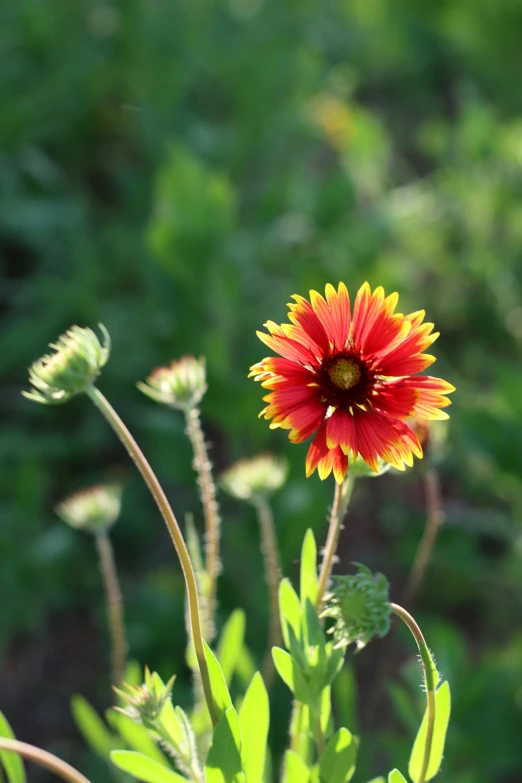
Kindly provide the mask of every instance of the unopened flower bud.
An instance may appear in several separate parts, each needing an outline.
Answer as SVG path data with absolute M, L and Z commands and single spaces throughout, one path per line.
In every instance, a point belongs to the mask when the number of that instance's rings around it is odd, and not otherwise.
M 155 369 L 147 379 L 146 383 L 141 382 L 137 384 L 140 391 L 159 403 L 184 410 L 196 408 L 207 389 L 205 363 L 203 358 L 197 359 L 192 356 L 186 356 L 172 363 L 168 366 Z
M 225 471 L 221 477 L 221 484 L 224 490 L 237 499 L 250 500 L 262 496 L 268 496 L 278 489 L 285 483 L 288 472 L 288 466 L 285 460 L 279 458 L 269 454 L 263 454 L 250 459 L 244 459 L 237 462 Z
M 388 472 L 391 467 L 391 465 L 380 458 L 377 459 L 378 469 L 377 471 L 372 470 L 359 454 L 355 460 L 350 456 L 348 472 L 352 477 L 363 478 L 372 478 L 380 476 Z
M 55 508 L 56 512 L 61 519 L 73 528 L 85 530 L 96 535 L 106 532 L 118 519 L 121 509 L 122 486 L 115 484 L 97 485 L 90 488 L 76 492 L 65 499 Z
M 67 402 L 72 396 L 84 392 L 93 384 L 109 357 L 110 351 L 110 338 L 106 328 L 99 324 L 103 339 L 102 344 L 92 329 L 73 326 L 59 338 L 56 344 L 49 344 L 55 353 L 45 355 L 40 359 L 33 363 L 29 370 L 29 380 L 35 390 L 21 392 L 26 398 L 44 404 L 59 404 Z
M 345 647 L 354 642 L 358 649 L 362 649 L 374 636 L 383 637 L 388 631 L 390 626 L 391 608 L 388 595 L 389 585 L 385 575 L 378 573 L 373 575 L 369 569 L 357 563 L 359 571 L 356 575 L 336 576 L 332 579 L 333 585 L 331 590 L 325 597 L 325 608 L 321 616 L 334 619 L 335 625 L 330 630 L 334 637 L 335 647 Z
M 116 688 L 114 689 L 120 698 L 123 706 L 115 708 L 135 721 L 142 723 L 148 729 L 161 732 L 161 717 L 164 707 L 170 699 L 175 679 L 175 675 L 164 685 L 157 675 L 145 668 L 145 683 L 139 686 L 123 685 L 124 690 Z

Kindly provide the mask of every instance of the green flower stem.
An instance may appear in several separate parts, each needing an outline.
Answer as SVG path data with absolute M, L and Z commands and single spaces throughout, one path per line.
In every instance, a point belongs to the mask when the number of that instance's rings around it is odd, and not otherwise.
M 264 497 L 258 496 L 254 500 L 261 536 L 262 551 L 264 557 L 266 580 L 268 585 L 270 606 L 268 648 L 266 652 L 263 670 L 263 678 L 268 688 L 271 684 L 275 670 L 271 651 L 273 646 L 280 646 L 282 637 L 279 615 L 279 608 L 278 597 L 281 569 L 273 516 L 268 502 Z
M 211 688 L 210 677 L 205 655 L 196 579 L 188 551 L 176 518 L 160 485 L 153 471 L 133 437 L 121 419 L 101 392 L 92 385 L 86 393 L 102 413 L 121 441 L 140 472 L 154 499 L 163 517 L 179 558 L 185 581 L 187 593 L 193 641 L 208 709 L 214 726 L 217 726 L 218 719 Z
M 422 633 L 415 619 L 403 608 L 396 604 L 392 603 L 391 606 L 393 613 L 399 617 L 408 627 L 415 639 L 420 653 L 424 673 L 427 703 L 427 722 L 426 741 L 422 767 L 418 783 L 425 783 L 426 775 L 428 770 L 434 731 L 435 717 L 435 681 L 432 660 L 429 651 Z
M 320 614 L 324 595 L 327 589 L 331 574 L 343 521 L 353 490 L 355 482 L 355 477 L 349 475 L 341 486 L 336 481 L 334 499 L 330 517 L 329 528 L 319 577 L 316 607 Z
M 112 545 L 109 536 L 104 532 L 95 536 L 96 545 L 99 558 L 99 564 L 105 592 L 110 631 L 112 643 L 112 675 L 113 685 L 119 686 L 122 682 L 126 664 L 127 646 L 125 636 L 125 630 L 123 614 L 123 603 L 114 557 Z
M 191 442 L 194 454 L 194 468 L 197 473 L 203 508 L 205 524 L 206 568 L 208 580 L 207 594 L 205 595 L 204 616 L 204 627 L 209 641 L 215 636 L 214 620 L 216 603 L 216 594 L 217 580 L 220 570 L 220 556 L 219 552 L 220 538 L 219 532 L 220 524 L 219 509 L 216 497 L 216 490 L 212 474 L 212 466 L 209 458 L 201 423 L 199 410 L 194 408 L 186 411 L 187 433 Z
M 63 780 L 69 783 L 91 783 L 87 778 L 71 766 L 57 757 L 50 753 L 32 745 L 13 739 L 0 737 L 0 749 L 8 751 L 12 751 L 37 764 L 50 770 Z
M 320 761 L 324 751 L 325 741 L 322 729 L 320 715 L 320 707 L 316 710 L 310 710 L 310 720 L 317 750 L 317 757 Z
M 428 468 L 424 475 L 424 483 L 427 511 L 427 518 L 424 533 L 419 545 L 412 570 L 405 592 L 405 600 L 411 605 L 421 584 L 428 565 L 439 530 L 444 521 L 444 515 L 440 482 L 437 471 L 433 468 Z

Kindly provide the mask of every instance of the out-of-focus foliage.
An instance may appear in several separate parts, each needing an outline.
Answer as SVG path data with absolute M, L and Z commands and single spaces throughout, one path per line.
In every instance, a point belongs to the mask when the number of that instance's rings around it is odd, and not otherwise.
M 20 397 L 29 363 L 70 324 L 108 326 L 115 347 L 99 385 L 134 429 L 182 519 L 187 510 L 200 517 L 182 416 L 148 402 L 133 386 L 155 367 L 189 352 L 206 357 L 209 387 L 202 410 L 218 468 L 263 449 L 284 452 L 292 465 L 288 485 L 277 497 L 275 510 L 285 573 L 290 575 L 307 525 L 320 537 L 332 488 L 304 478 L 305 446 L 292 446 L 257 419 L 261 391 L 246 379 L 248 367 L 266 353 L 254 334 L 265 319 L 282 320 L 289 295 L 345 280 L 352 294 L 365 279 L 399 292 L 405 313 L 423 307 L 441 330 L 434 371 L 457 385 L 442 476 L 447 518 L 417 606 L 443 675 L 452 682 L 453 718 L 441 780 L 451 783 L 498 783 L 522 776 L 522 648 L 516 627 L 522 606 L 522 96 L 515 79 L 522 65 L 522 6 L 516 2 L 380 0 L 215 0 L 103 2 L 94 0 L 4 0 L 0 10 L 0 214 L 2 428 L 0 435 L 0 651 L 5 661 L 1 703 L 20 738 L 40 740 L 59 750 L 67 740 L 68 696 L 80 690 L 107 706 L 101 590 L 90 542 L 62 525 L 51 512 L 56 500 L 92 480 L 127 480 L 121 523 L 113 535 L 123 583 L 132 655 L 168 676 L 176 668 L 190 698 L 190 682 L 179 668 L 184 652 L 182 579 L 158 515 L 112 434 L 84 397 L 59 410 L 30 405 Z M 357 488 L 341 553 L 343 565 L 356 558 L 386 573 L 398 598 L 425 522 L 420 467 L 400 479 L 392 475 Z M 384 772 L 390 756 L 403 770 L 423 700 L 417 684 L 389 670 L 390 690 L 385 698 L 375 686 L 385 641 L 371 645 L 356 662 L 364 682 L 360 696 L 361 780 Z M 248 617 L 266 618 L 266 597 L 254 515 L 222 497 L 225 571 L 219 589 L 222 619 L 240 602 Z M 247 625 L 247 642 L 260 659 L 265 646 L 262 621 Z M 407 639 L 397 650 L 397 668 L 410 652 Z M 284 708 L 273 735 L 285 736 Z M 43 676 L 52 678 L 54 689 L 37 688 Z M 288 705 L 284 687 L 274 697 Z

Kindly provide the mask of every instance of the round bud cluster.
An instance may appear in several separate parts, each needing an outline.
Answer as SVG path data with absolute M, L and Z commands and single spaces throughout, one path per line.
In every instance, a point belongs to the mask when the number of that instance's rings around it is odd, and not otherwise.
M 155 369 L 147 379 L 146 383 L 141 382 L 137 384 L 140 391 L 159 403 L 184 410 L 190 410 L 196 408 L 207 390 L 205 362 L 203 358 L 198 359 L 192 356 L 186 356 L 173 362 L 168 366 Z
M 276 491 L 285 483 L 288 472 L 288 465 L 284 460 L 269 454 L 262 454 L 253 458 L 240 460 L 225 471 L 221 477 L 221 484 L 224 490 L 237 499 L 250 500 L 262 496 L 266 497 Z
M 73 528 L 85 530 L 96 535 L 106 532 L 116 521 L 120 515 L 121 507 L 122 486 L 115 484 L 108 484 L 104 485 L 98 485 L 77 492 L 64 499 L 56 508 L 56 512 L 61 519 Z

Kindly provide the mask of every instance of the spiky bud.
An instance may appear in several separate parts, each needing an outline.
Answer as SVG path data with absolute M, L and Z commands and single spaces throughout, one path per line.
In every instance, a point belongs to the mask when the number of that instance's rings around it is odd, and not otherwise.
M 123 689 L 113 688 L 121 700 L 122 706 L 115 708 L 134 720 L 143 724 L 146 728 L 161 733 L 161 715 L 166 704 L 170 701 L 175 679 L 175 675 L 164 685 L 157 675 L 145 668 L 145 681 L 142 685 L 134 686 L 124 683 Z
M 168 366 L 155 369 L 145 382 L 140 382 L 136 385 L 142 392 L 157 402 L 165 405 L 183 410 L 190 410 L 196 408 L 207 390 L 205 362 L 204 358 L 197 359 L 193 356 L 186 356 L 173 362 Z
M 373 575 L 368 568 L 360 564 L 356 564 L 360 571 L 354 575 L 336 576 L 332 579 L 333 587 L 325 597 L 325 608 L 321 616 L 333 619 L 336 624 L 328 631 L 334 635 L 335 647 L 345 647 L 354 642 L 358 649 L 362 649 L 374 636 L 383 637 L 390 628 L 391 606 L 389 599 L 389 585 L 385 576 L 380 573 Z
M 285 483 L 288 473 L 287 461 L 269 454 L 262 454 L 253 458 L 240 460 L 230 467 L 222 474 L 220 482 L 224 490 L 237 499 L 246 500 L 254 500 L 260 496 L 265 497 L 272 494 Z
M 72 397 L 87 390 L 93 383 L 108 360 L 110 352 L 110 337 L 106 329 L 100 323 L 99 327 L 103 338 L 102 343 L 91 329 L 73 326 L 58 338 L 57 342 L 49 345 L 55 352 L 46 355 L 32 364 L 29 370 L 29 380 L 35 390 L 21 392 L 26 398 L 42 404 L 61 404 L 66 402 Z
M 95 535 L 105 532 L 114 524 L 120 515 L 121 507 L 122 486 L 115 484 L 107 484 L 105 485 L 97 485 L 87 489 L 79 491 L 69 496 L 56 506 L 56 513 L 61 519 L 73 528 L 85 530 Z

